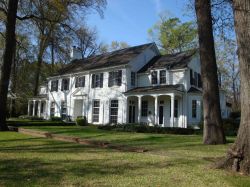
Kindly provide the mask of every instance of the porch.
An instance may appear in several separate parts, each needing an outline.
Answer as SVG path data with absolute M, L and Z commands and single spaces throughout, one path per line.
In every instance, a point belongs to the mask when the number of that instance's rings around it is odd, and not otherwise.
M 124 94 L 127 96 L 127 123 L 142 123 L 150 125 L 158 125 L 162 127 L 174 127 L 187 128 L 187 117 L 186 102 L 186 98 L 185 94 L 182 90 L 177 87 L 170 89 L 172 87 L 166 86 L 160 86 L 152 88 L 150 87 L 144 88 L 137 88 Z
M 48 115 L 46 111 L 47 106 L 47 102 L 48 103 L 46 98 L 42 98 L 42 97 L 40 98 L 33 98 L 28 100 L 28 116 L 36 117 L 40 117 L 46 119 L 47 119 Z

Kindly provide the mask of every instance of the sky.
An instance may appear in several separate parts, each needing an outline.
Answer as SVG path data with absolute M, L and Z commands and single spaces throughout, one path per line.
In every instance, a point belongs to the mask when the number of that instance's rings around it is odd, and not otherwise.
M 86 23 L 90 26 L 96 28 L 98 32 L 98 40 L 105 43 L 109 44 L 113 41 L 122 41 L 127 42 L 131 46 L 139 45 L 150 42 L 147 31 L 159 20 L 159 13 L 165 12 L 172 17 L 177 17 L 181 19 L 181 21 L 187 21 L 191 19 L 190 15 L 187 15 L 187 11 L 185 9 L 187 0 L 107 0 L 107 6 L 104 12 L 104 18 L 101 18 L 99 14 L 95 13 L 89 14 L 86 19 Z

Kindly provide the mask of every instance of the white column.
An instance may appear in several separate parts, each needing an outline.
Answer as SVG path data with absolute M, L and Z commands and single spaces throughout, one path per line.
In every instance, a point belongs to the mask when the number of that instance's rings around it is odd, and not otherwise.
M 141 121 L 141 96 L 138 96 L 138 123 L 142 122 Z
M 171 95 L 171 127 L 174 127 L 174 105 L 175 95 L 173 95 L 175 94 Z
M 32 116 L 35 116 L 35 100 L 33 100 L 33 112 Z
M 38 103 L 38 117 L 41 117 L 41 100 L 39 100 Z
M 158 96 L 155 96 L 155 125 L 158 125 L 158 118 L 159 120 L 158 115 Z
M 28 101 L 28 117 L 30 114 L 30 101 Z

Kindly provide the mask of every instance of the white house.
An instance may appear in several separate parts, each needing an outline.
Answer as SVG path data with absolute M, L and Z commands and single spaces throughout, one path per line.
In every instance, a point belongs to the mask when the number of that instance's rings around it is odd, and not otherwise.
M 73 121 L 79 116 L 86 116 L 89 123 L 95 124 L 126 123 L 143 123 L 151 125 L 155 124 L 164 127 L 180 127 L 185 128 L 189 125 L 196 125 L 201 121 L 202 115 L 202 97 L 200 69 L 200 61 L 197 51 L 190 51 L 169 55 L 160 55 L 159 51 L 155 43 L 151 43 L 115 51 L 92 57 L 85 59 L 80 59 L 75 48 L 72 56 L 76 55 L 76 59 L 62 69 L 55 75 L 48 78 L 48 85 L 41 87 L 39 96 L 35 98 L 30 98 L 28 106 L 28 115 L 39 116 L 49 119 L 53 116 L 63 117 L 70 116 Z M 221 92 L 221 106 L 223 118 L 227 118 L 225 93 Z

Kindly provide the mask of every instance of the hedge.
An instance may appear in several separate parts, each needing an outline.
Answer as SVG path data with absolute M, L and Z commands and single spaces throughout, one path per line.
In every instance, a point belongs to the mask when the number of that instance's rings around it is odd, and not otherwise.
M 166 127 L 152 126 L 136 124 L 118 124 L 114 125 L 110 125 L 98 126 L 98 128 L 104 130 L 108 130 L 124 132 L 128 132 L 147 133 L 152 133 L 169 134 L 173 134 L 188 135 L 199 134 L 202 132 L 198 129 L 186 128 Z

